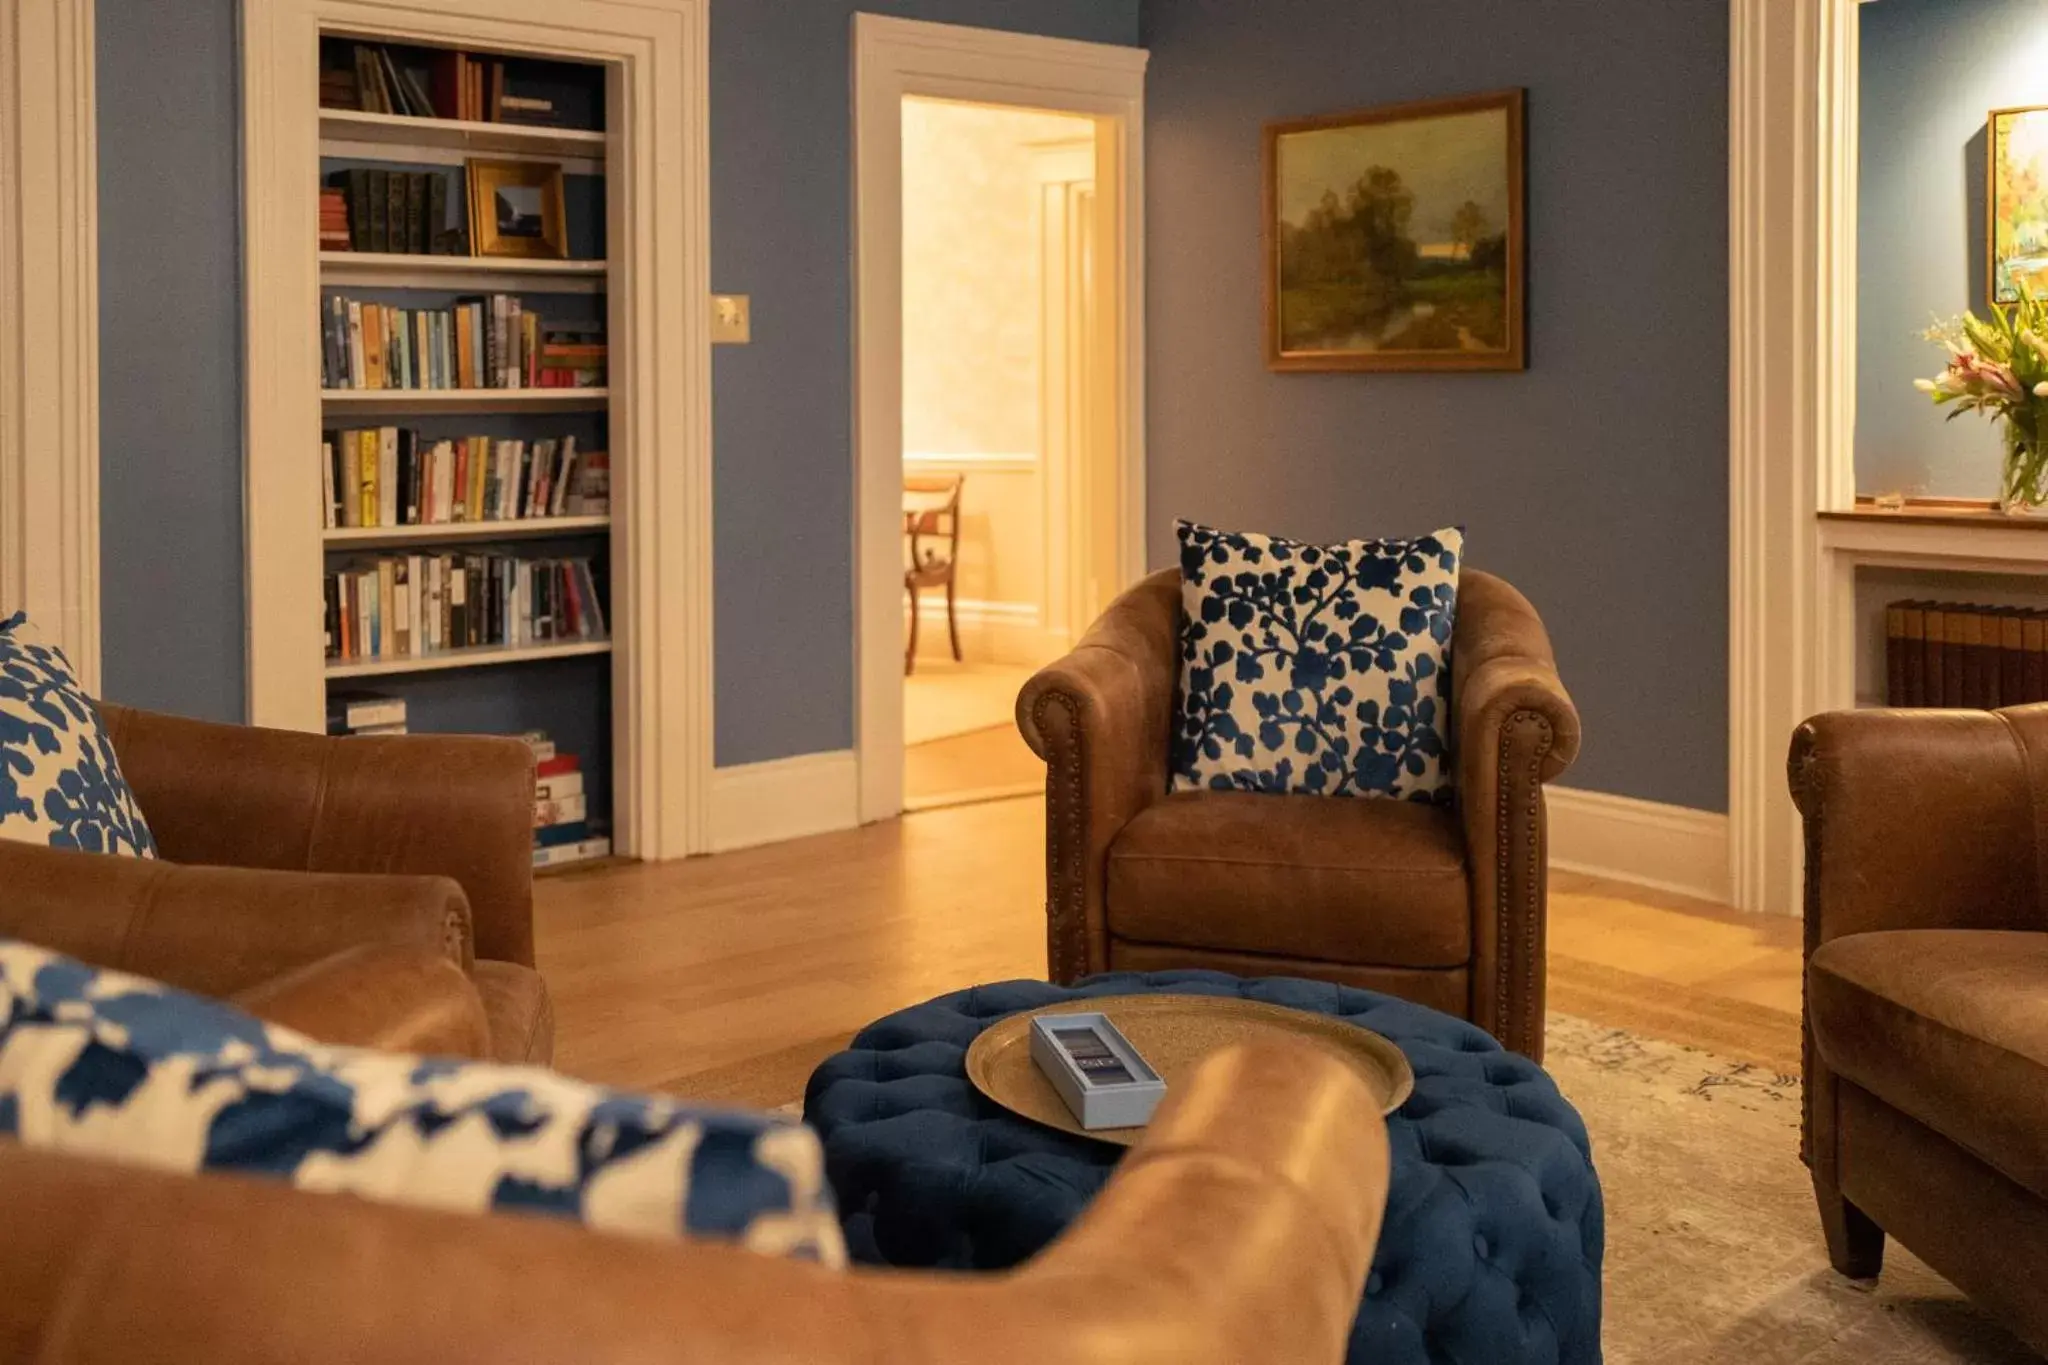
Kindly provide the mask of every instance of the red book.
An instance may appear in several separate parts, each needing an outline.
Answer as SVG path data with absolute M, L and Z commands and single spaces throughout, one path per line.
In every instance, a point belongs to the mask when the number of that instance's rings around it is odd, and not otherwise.
M 463 54 L 450 50 L 437 53 L 430 64 L 429 93 L 436 117 L 446 119 L 460 119 L 466 116 L 463 108 L 464 62 Z
M 537 778 L 545 778 L 579 771 L 579 761 L 574 755 L 559 755 L 538 763 L 536 770 Z

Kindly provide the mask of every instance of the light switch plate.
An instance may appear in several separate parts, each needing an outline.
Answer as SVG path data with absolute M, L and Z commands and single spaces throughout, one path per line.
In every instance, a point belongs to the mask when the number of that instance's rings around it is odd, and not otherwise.
M 751 338 L 751 306 L 750 295 L 712 295 L 712 316 L 711 337 L 713 344 L 749 345 Z

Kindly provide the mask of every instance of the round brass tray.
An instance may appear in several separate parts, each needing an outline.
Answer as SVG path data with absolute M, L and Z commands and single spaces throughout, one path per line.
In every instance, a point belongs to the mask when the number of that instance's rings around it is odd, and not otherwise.
M 1138 1141 L 1144 1128 L 1085 1131 L 1035 1063 L 1029 1049 L 1030 1022 L 1035 1016 L 1098 1012 L 1108 1016 L 1173 1090 L 1208 1054 L 1266 1031 L 1304 1038 L 1334 1051 L 1353 1064 L 1380 1100 L 1383 1113 L 1393 1113 L 1411 1094 L 1415 1079 L 1407 1059 L 1391 1041 L 1376 1033 L 1325 1015 L 1240 999 L 1189 995 L 1149 994 L 1071 1000 L 1012 1015 L 987 1028 L 969 1048 L 964 1066 L 969 1080 L 989 1099 L 1022 1117 L 1059 1130 L 1126 1146 Z

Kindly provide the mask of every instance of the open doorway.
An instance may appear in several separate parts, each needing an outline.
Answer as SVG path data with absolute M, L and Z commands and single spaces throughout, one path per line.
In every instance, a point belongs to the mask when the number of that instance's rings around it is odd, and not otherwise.
M 1089 432 L 1095 120 L 1040 110 L 911 97 L 903 102 L 903 442 L 905 537 L 904 805 L 912 810 L 1030 792 L 1042 784 L 1043 767 L 1018 736 L 1011 714 L 1016 694 L 1032 671 L 1064 653 L 1085 623 L 1075 618 L 1090 605 L 1106 528 L 1087 508 L 1088 476 L 1097 466 Z
M 1115 592 L 1142 572 L 1142 51 L 860 15 L 856 19 L 856 439 L 861 818 L 875 821 L 904 810 L 1025 793 L 1041 787 L 1044 771 L 1014 730 L 1013 701 L 1028 675 L 1069 648 Z

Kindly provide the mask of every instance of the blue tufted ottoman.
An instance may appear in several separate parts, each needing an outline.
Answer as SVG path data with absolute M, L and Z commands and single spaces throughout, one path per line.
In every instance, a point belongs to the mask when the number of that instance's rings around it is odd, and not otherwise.
M 952 993 L 877 1021 L 817 1069 L 806 1088 L 805 1117 L 824 1138 L 828 1170 L 855 1260 L 890 1266 L 996 1270 L 1027 1260 L 1061 1232 L 1108 1179 L 1122 1149 L 1053 1131 L 1011 1115 L 980 1095 L 964 1075 L 964 1052 L 984 1027 L 1009 1014 L 1062 1000 L 1148 991 L 1233 996 L 1331 1014 L 1376 1030 L 1400 1045 L 1417 1074 L 1414 1094 L 1389 1122 L 1393 1161 L 1389 1208 L 1350 1344 L 1350 1365 L 1495 1365 L 1599 1362 L 1603 1210 L 1584 1125 L 1540 1068 L 1468 1023 L 1379 993 L 1289 978 L 1244 979 L 1207 971 L 1105 974 L 1070 988 L 1020 980 Z

